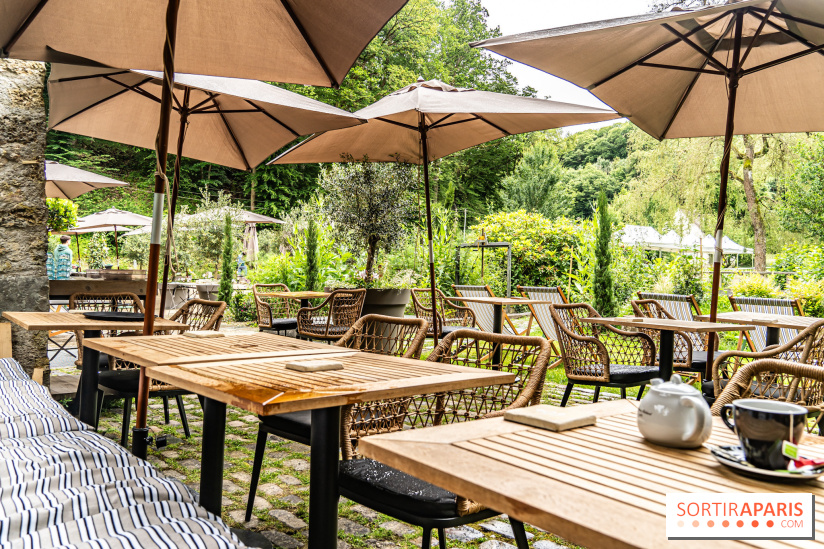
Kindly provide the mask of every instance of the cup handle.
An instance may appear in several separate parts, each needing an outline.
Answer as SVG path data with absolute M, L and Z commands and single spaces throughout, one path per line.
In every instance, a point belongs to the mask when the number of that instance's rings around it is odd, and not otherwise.
M 733 421 L 732 423 L 731 418 L 734 408 L 733 404 L 727 404 L 722 407 L 720 417 L 724 423 L 730 430 L 735 431 L 735 427 Z

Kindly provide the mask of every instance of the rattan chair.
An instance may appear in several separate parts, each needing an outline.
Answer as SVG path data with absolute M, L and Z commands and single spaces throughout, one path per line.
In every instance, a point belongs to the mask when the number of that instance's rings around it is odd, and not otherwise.
M 98 424 L 104 396 L 111 396 L 124 399 L 124 408 L 122 422 L 121 445 L 127 446 L 131 416 L 132 400 L 137 396 L 139 381 L 139 366 L 134 363 L 113 357 L 109 357 L 109 370 L 100 373 L 98 383 L 98 408 L 94 426 Z M 172 320 L 187 324 L 192 331 L 206 330 L 219 330 L 225 310 L 227 306 L 225 302 L 194 299 L 187 302 L 169 318 Z M 189 425 L 181 396 L 192 392 L 155 380 L 151 380 L 149 396 L 162 398 L 164 409 L 164 419 L 166 424 L 170 424 L 169 407 L 169 397 L 175 398 L 186 438 L 190 437 Z M 160 332 L 159 334 L 171 335 L 181 330 Z
M 500 370 L 516 374 L 516 381 L 510 384 L 476 388 L 381 401 L 344 409 L 341 436 L 342 461 L 339 474 L 341 494 L 351 500 L 398 519 L 423 528 L 422 549 L 430 548 L 432 529 L 437 529 L 441 548 L 445 547 L 445 528 L 468 524 L 501 514 L 477 503 L 371 459 L 361 457 L 357 452 L 358 441 L 366 436 L 400 430 L 502 416 L 506 410 L 539 403 L 551 349 L 545 338 L 511 336 L 468 330 L 458 330 L 446 335 L 427 360 L 471 367 Z M 510 519 L 518 547 L 524 549 L 528 546 L 522 522 Z M 501 362 L 492 364 L 495 348 L 500 350 Z
M 143 304 L 138 296 L 133 293 L 121 292 L 119 293 L 75 293 L 70 296 L 68 308 L 72 310 L 104 312 L 123 312 L 146 313 Z M 82 368 L 83 346 L 83 331 L 75 330 L 75 336 L 78 354 L 75 363 L 78 368 Z M 102 334 L 105 338 L 120 335 L 125 331 L 103 331 Z M 105 354 L 101 354 L 101 367 L 105 368 L 108 363 L 108 358 Z M 138 335 L 143 332 L 131 332 Z
M 300 337 L 328 341 L 337 341 L 352 327 L 361 314 L 366 293 L 366 289 L 336 289 L 319 306 L 298 309 L 297 318 L 297 332 Z
M 601 387 L 619 387 L 622 398 L 626 398 L 626 387 L 639 387 L 638 400 L 642 397 L 644 388 L 649 381 L 659 375 L 659 369 L 655 365 L 656 347 L 651 337 L 641 332 L 629 332 L 605 325 L 582 322 L 580 318 L 601 317 L 590 305 L 582 303 L 551 305 L 550 310 L 555 325 L 565 370 L 568 381 L 560 406 L 565 406 L 575 384 L 595 387 L 593 402 L 597 402 Z
M 560 355 L 560 351 L 558 347 L 554 323 L 552 320 L 549 308 L 550 303 L 537 303 L 535 304 L 529 304 L 530 311 L 538 324 L 544 335 L 551 343 L 556 358 L 549 368 L 553 368 L 561 363 Z M 561 304 L 570 303 L 560 286 L 548 287 L 521 286 L 515 286 L 523 297 L 530 299 L 551 301 L 553 303 Z
M 792 339 L 784 344 L 769 347 L 761 352 L 735 350 L 722 353 L 714 359 L 712 371 L 712 381 L 707 381 L 702 384 L 702 389 L 705 399 L 712 403 L 715 398 L 719 397 L 729 382 L 741 367 L 756 360 L 766 359 L 787 361 L 813 365 L 824 369 L 824 319 L 809 326 Z
M 252 287 L 256 306 L 258 326 L 260 331 L 271 333 L 283 333 L 293 330 L 297 330 L 297 319 L 292 316 L 296 311 L 292 300 L 288 298 L 278 297 L 270 294 L 277 292 L 290 292 L 289 288 L 284 284 L 277 283 L 275 284 L 256 284 Z
M 799 299 L 787 299 L 734 296 L 729 296 L 730 303 L 734 311 L 740 311 L 793 316 L 804 316 Z M 741 331 L 739 338 L 739 348 L 743 348 L 743 341 L 746 340 L 751 351 L 759 352 L 764 350 L 767 345 L 767 328 L 763 326 L 756 326 L 754 331 Z M 783 344 L 794 338 L 800 332 L 792 329 L 780 328 L 779 344 Z
M 336 342 L 336 346 L 349 348 L 376 354 L 416 359 L 420 358 L 429 323 L 419 318 L 398 318 L 379 315 L 367 315 L 357 320 L 353 326 Z M 245 521 L 250 520 L 268 435 L 271 434 L 306 444 L 310 444 L 311 428 L 311 411 L 302 411 L 266 416 L 259 416 L 260 421 Z M 349 407 L 349 413 L 358 414 L 362 406 L 369 406 L 360 404 Z
M 824 369 L 818 364 L 807 364 L 771 358 L 762 358 L 741 366 L 729 381 L 712 406 L 711 410 L 714 415 L 719 415 L 724 406 L 739 399 L 750 398 L 793 403 L 807 408 L 809 417 L 814 418 L 815 422 L 807 424 L 807 430 L 812 431 L 818 425 L 820 434 L 820 422 L 824 413 L 823 399 Z
M 494 306 L 492 304 L 484 303 L 465 302 L 466 306 L 472 310 L 475 315 L 475 322 L 480 329 L 487 332 L 494 332 L 493 327 Z M 458 297 L 496 297 L 491 288 L 487 285 L 451 285 Z M 509 335 L 530 335 L 533 319 L 531 313 L 527 326 L 524 330 L 520 332 L 506 312 L 504 307 L 503 315 L 502 332 Z
M 455 330 L 465 328 L 475 328 L 475 316 L 471 308 L 459 306 L 447 300 L 445 295 L 440 289 L 436 289 L 438 318 L 439 339 Z M 425 319 L 430 325 L 426 337 L 433 337 L 434 329 L 431 299 L 432 294 L 430 288 L 417 288 L 411 290 L 412 301 L 416 317 Z
M 695 349 L 695 343 L 688 333 L 675 330 L 674 335 L 673 349 L 674 353 L 673 360 L 673 369 L 684 375 L 689 377 L 696 381 L 706 372 L 707 354 L 705 350 Z M 668 319 L 676 319 L 661 303 L 654 299 L 631 300 L 631 305 L 636 316 L 641 317 Z M 656 349 L 660 347 L 660 330 L 651 330 L 643 329 L 642 331 L 651 337 L 655 343 Z M 655 357 L 657 362 L 660 357 Z

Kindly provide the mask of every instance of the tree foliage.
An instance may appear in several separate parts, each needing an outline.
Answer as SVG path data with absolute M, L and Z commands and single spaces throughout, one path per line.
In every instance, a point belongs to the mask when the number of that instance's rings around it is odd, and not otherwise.
M 611 245 L 613 230 L 612 218 L 608 210 L 608 205 L 606 193 L 602 191 L 598 194 L 597 205 L 597 229 L 595 247 L 595 268 L 593 282 L 593 307 L 603 316 L 612 317 L 617 313 L 611 269 L 612 258 Z
M 793 166 L 794 170 L 791 176 L 785 180 L 783 198 L 780 209 L 781 221 L 786 228 L 817 239 L 824 239 L 824 138 L 819 134 L 814 137 L 811 143 L 801 143 L 796 148 L 798 157 Z
M 308 224 L 306 231 L 306 279 L 304 287 L 305 291 L 314 291 L 318 289 L 319 276 L 318 253 L 318 230 L 314 218 L 310 218 Z
M 76 226 L 77 220 L 78 206 L 70 200 L 55 198 L 46 198 L 48 209 L 48 218 L 47 223 L 50 231 L 61 232 Z
M 504 205 L 511 210 L 521 210 L 537 212 L 548 218 L 553 219 L 567 213 L 566 203 L 560 192 L 559 184 L 564 176 L 564 170 L 559 161 L 557 151 L 557 132 L 553 132 L 550 136 L 538 137 L 525 150 L 513 173 L 504 179 Z
M 234 246 L 234 237 L 232 228 L 233 222 L 231 215 L 225 215 L 223 226 L 222 251 L 221 264 L 221 276 L 218 291 L 218 300 L 230 304 L 233 290 L 234 272 L 234 256 L 233 252 Z

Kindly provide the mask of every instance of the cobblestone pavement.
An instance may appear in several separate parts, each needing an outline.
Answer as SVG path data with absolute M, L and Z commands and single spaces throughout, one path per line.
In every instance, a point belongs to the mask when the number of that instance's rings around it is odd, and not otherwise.
M 223 519 L 232 527 L 262 534 L 266 541 L 258 544 L 286 549 L 299 549 L 305 545 L 307 538 L 309 474 L 309 446 L 269 436 L 252 521 L 243 523 L 257 433 L 258 417 L 238 408 L 228 407 L 224 476 Z M 191 430 L 191 438 L 185 440 L 175 400 L 170 401 L 170 425 L 164 425 L 162 402 L 158 399 L 150 399 L 148 424 L 155 433 L 167 433 L 170 444 L 162 449 L 150 448 L 148 460 L 167 475 L 180 480 L 197 492 L 199 483 L 201 462 L 202 412 L 196 396 L 184 396 L 185 409 Z M 339 549 L 360 548 L 392 549 L 397 547 L 412 548 L 420 546 L 421 529 L 398 521 L 342 498 L 339 508 Z M 490 549 L 515 549 L 511 529 L 504 515 L 484 522 L 447 530 L 448 547 Z M 123 410 L 121 399 L 107 404 L 101 417 L 99 431 L 115 440 L 119 440 Z M 567 542 L 551 534 L 527 525 L 531 547 L 535 549 L 558 549 L 569 546 Z M 51 364 L 53 375 L 80 373 L 66 354 Z M 558 404 L 563 391 L 563 385 L 547 384 L 544 402 Z M 570 404 L 583 403 L 592 399 L 592 391 L 576 387 Z M 256 329 L 248 325 L 225 323 L 221 331 L 237 333 Z M 603 392 L 601 398 L 615 398 Z M 437 547 L 437 540 L 433 539 L 433 547 Z

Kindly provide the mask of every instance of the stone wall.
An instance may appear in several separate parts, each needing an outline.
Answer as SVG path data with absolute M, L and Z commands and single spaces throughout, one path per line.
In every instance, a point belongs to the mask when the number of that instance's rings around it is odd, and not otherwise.
M 33 311 L 48 311 L 48 281 L 45 263 L 47 248 L 47 210 L 45 199 L 44 163 L 47 122 L 43 93 L 45 80 L 45 65 L 41 63 L 0 59 L 0 310 Z M 35 367 L 44 367 L 44 383 L 48 384 L 47 335 L 43 332 L 28 332 L 14 326 L 12 340 L 14 356 L 30 374 Z

